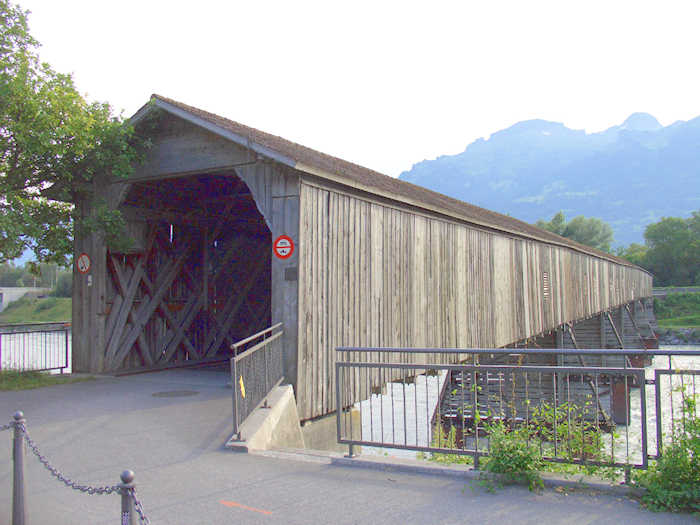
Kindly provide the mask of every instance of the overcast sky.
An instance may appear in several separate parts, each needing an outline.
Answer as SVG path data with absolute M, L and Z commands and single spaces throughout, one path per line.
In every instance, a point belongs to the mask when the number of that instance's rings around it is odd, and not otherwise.
M 622 122 L 633 111 L 651 112 L 663 125 L 700 116 L 700 69 L 698 65 L 700 0 L 513 1 L 411 2 L 318 1 L 181 1 L 23 0 L 19 5 L 31 11 L 30 32 L 42 43 L 41 56 L 61 72 L 73 72 L 77 87 L 92 100 L 108 101 L 129 117 L 155 92 L 394 176 L 426 158 L 461 152 L 470 143 L 524 119 L 541 118 L 565 123 L 568 127 L 597 131 Z

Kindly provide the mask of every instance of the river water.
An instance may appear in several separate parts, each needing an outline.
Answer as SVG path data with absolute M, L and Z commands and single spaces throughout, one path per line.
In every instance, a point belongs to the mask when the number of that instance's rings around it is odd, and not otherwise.
M 413 383 L 389 383 L 383 386 L 383 395 L 374 395 L 355 405 L 360 412 L 362 423 L 362 440 L 409 446 L 429 446 L 433 439 L 430 421 L 436 409 L 440 393 L 447 374 L 443 372 L 438 376 L 417 376 Z M 614 444 L 611 434 L 604 434 L 605 447 L 609 454 L 613 445 L 615 461 L 637 464 L 642 463 L 642 417 L 641 388 L 631 388 L 630 399 L 630 416 L 629 425 L 617 425 Z M 661 396 L 662 430 L 666 442 L 674 423 L 682 418 L 681 408 L 684 394 L 679 390 L 684 387 L 686 393 L 700 395 L 700 376 L 667 376 L 661 376 L 660 385 Z M 656 455 L 656 398 L 654 385 L 648 384 L 644 389 L 646 393 L 647 454 Z M 416 451 L 393 448 L 363 446 L 362 454 L 416 458 Z M 700 357 L 673 356 L 670 365 L 673 369 L 700 370 Z M 669 357 L 657 355 L 650 366 L 646 367 L 646 379 L 654 379 L 654 369 L 669 369 Z M 665 350 L 700 350 L 700 345 L 675 346 L 660 346 Z

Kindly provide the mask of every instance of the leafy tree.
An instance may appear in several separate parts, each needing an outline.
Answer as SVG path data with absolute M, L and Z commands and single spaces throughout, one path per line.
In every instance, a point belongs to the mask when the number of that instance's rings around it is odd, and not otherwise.
M 623 258 L 636 265 L 645 268 L 648 249 L 648 246 L 636 243 L 632 243 L 627 247 L 621 247 L 617 249 L 615 254 L 619 257 Z
M 577 216 L 567 223 L 564 214 L 561 210 L 549 221 L 540 220 L 535 223 L 536 226 L 556 234 L 605 252 L 610 252 L 613 239 L 613 232 L 611 226 L 598 218 L 587 218 L 583 216 Z
M 6 263 L 1 265 L 0 266 L 0 286 L 5 287 L 12 287 L 17 285 L 18 281 L 21 281 L 24 273 L 24 269 L 22 267 L 18 267 L 11 264 Z
M 111 107 L 105 103 L 87 103 L 77 91 L 70 75 L 60 74 L 38 59 L 38 42 L 30 35 L 27 20 L 28 12 L 6 0 L 0 0 L 0 195 L 0 263 L 15 258 L 29 247 L 39 261 L 53 261 L 66 266 L 72 253 L 73 228 L 79 226 L 88 231 L 99 231 L 109 240 L 122 239 L 123 222 L 117 213 L 95 199 L 92 183 L 112 177 L 127 177 L 147 143 L 135 134 L 133 128 L 120 118 L 113 116 Z M 96 210 L 88 221 L 78 221 L 73 204 L 78 198 L 92 202 L 90 208 Z
M 553 216 L 553 217 L 549 222 L 542 220 L 538 220 L 535 225 L 538 227 L 546 230 L 561 236 L 565 236 L 564 235 L 566 228 L 566 222 L 564 213 L 560 211 Z
M 645 263 L 647 269 L 653 273 L 656 279 L 655 284 L 660 286 L 675 285 L 687 285 L 700 282 L 700 226 L 700 212 L 695 211 L 689 219 L 685 219 L 674 217 L 664 217 L 659 222 L 648 225 L 645 231 L 645 239 L 648 250 Z

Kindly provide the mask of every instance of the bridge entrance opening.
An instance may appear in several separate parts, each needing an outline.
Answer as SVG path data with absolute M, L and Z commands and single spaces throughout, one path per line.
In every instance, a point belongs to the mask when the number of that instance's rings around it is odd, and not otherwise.
M 127 219 L 134 242 L 130 248 L 107 253 L 108 269 L 111 279 L 107 279 L 107 304 L 105 369 L 122 370 L 167 367 L 229 358 L 232 343 L 271 325 L 271 233 L 248 187 L 234 172 L 133 183 L 120 207 Z

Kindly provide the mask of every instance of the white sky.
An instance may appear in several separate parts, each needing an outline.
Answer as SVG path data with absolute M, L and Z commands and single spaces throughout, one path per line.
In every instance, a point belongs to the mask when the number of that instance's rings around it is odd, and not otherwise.
M 19 5 L 31 10 L 30 31 L 43 45 L 40 56 L 60 72 L 73 72 L 77 87 L 92 100 L 107 101 L 130 117 L 155 92 L 394 176 L 422 159 L 460 152 L 471 142 L 525 119 L 541 118 L 565 123 L 568 127 L 597 131 L 622 122 L 633 111 L 649 111 L 664 125 L 700 116 L 700 30 L 700 1 L 644 0 L 525 1 L 399 2 L 369 1 L 287 1 L 22 0 Z

